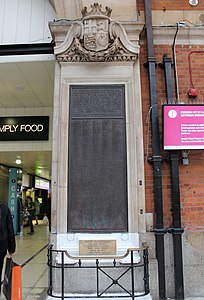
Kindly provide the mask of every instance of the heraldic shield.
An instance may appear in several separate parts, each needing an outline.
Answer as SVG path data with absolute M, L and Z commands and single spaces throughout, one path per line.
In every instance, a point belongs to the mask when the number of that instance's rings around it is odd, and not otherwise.
M 84 48 L 85 48 L 90 51 L 99 51 L 104 50 L 108 48 L 109 40 L 109 31 L 108 33 L 109 25 L 109 19 L 103 18 L 92 18 L 84 20 Z

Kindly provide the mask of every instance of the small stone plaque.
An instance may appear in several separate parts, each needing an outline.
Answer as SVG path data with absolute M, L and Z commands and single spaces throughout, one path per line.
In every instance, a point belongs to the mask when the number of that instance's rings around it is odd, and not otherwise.
M 79 241 L 79 255 L 82 256 L 86 256 L 109 255 L 116 255 L 116 240 L 83 240 Z

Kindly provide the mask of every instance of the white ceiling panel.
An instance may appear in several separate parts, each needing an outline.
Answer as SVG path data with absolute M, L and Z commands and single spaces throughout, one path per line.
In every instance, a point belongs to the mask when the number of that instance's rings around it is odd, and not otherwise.
M 18 107 L 21 105 L 24 107 L 42 106 L 43 107 L 48 106 L 48 99 L 51 107 L 53 103 L 54 94 L 53 96 L 54 88 L 54 69 L 55 61 L 43 62 L 34 62 L 8 63 L 4 63 L 0 64 L 0 102 L 3 107 L 10 107 L 13 101 L 13 107 Z M 8 106 L 7 102 L 9 101 L 9 106 Z M 18 100 L 19 102 L 17 106 Z
M 5 95 L 2 97 L 0 97 L 0 101 L 1 105 L 5 108 L 12 108 L 17 106 L 18 108 L 19 102 L 16 98 L 16 97 L 11 94 L 7 94 L 9 95 Z
M 24 78 L 22 73 L 17 70 L 7 71 L 6 70 L 0 73 L 0 78 L 4 83 L 8 85 L 9 84 L 16 83 L 14 84 L 25 82 L 26 84 L 26 79 Z
M 1 72 L 0 74 L 5 71 L 13 71 L 17 70 L 18 72 L 18 69 L 17 64 L 13 63 L 1 63 L 1 64 L 0 68 Z

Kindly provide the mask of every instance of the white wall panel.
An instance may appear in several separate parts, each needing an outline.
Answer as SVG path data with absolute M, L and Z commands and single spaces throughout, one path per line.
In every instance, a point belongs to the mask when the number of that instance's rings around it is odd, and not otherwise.
M 36 1 L 32 1 L 31 23 L 31 36 L 33 40 L 30 42 L 43 42 L 44 34 L 44 27 L 45 9 L 45 0 L 34 0 Z
M 19 3 L 18 14 L 17 23 L 16 38 L 15 42 L 20 43 L 24 43 L 24 41 L 29 41 L 30 37 L 30 15 L 32 4 L 32 0 L 20 0 Z
M 5 3 L 5 1 L 7 0 L 0 0 L 0 42 L 2 43 L 3 28 L 4 20 Z
M 15 1 L 6 1 L 5 4 L 4 16 L 3 31 L 3 43 L 11 43 L 12 41 L 15 42 L 16 30 L 16 23 L 18 12 L 18 0 L 13 0 Z
M 56 18 L 56 14 L 53 14 L 53 6 L 49 4 L 51 3 L 47 1 L 46 2 L 45 12 L 44 29 L 44 35 L 45 33 L 44 38 L 45 42 L 49 42 L 53 39 L 52 38 L 50 35 L 50 31 L 48 27 L 48 23 L 47 20 L 52 21 L 54 21 Z M 51 17 L 53 18 L 50 18 Z
M 0 0 L 0 40 L 1 44 L 28 43 L 36 43 L 49 42 L 52 40 L 48 25 L 48 22 L 55 19 L 55 12 L 52 6 L 48 0 Z

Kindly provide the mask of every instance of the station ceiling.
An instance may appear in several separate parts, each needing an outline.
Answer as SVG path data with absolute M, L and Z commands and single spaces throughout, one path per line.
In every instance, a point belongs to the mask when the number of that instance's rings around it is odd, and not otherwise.
M 0 63 L 0 109 L 11 109 L 8 111 L 13 111 L 16 116 L 21 110 L 29 111 L 29 108 L 40 108 L 53 107 L 54 91 L 54 71 L 55 61 L 53 59 L 45 61 L 35 61 Z M 17 167 L 15 161 L 17 157 L 21 157 L 22 163 L 19 167 L 23 169 L 25 172 L 38 175 L 45 178 L 51 179 L 51 151 L 37 151 L 33 152 L 27 151 L 28 152 L 16 151 L 8 151 L 6 152 L 0 152 L 0 164 L 8 166 Z M 43 171 L 40 175 L 35 172 L 40 169 Z

